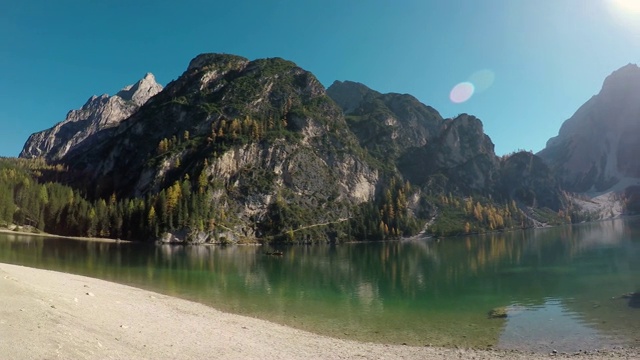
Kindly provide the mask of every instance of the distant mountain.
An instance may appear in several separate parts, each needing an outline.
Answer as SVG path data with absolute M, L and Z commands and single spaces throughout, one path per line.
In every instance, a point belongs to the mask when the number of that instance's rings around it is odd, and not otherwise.
M 361 146 L 381 163 L 398 170 L 403 177 L 415 184 L 427 184 L 432 176 L 438 175 L 447 177 L 447 190 L 461 190 L 464 195 L 475 190 L 490 193 L 499 167 L 493 144 L 483 130 L 482 122 L 475 117 L 464 114 L 454 119 L 444 119 L 434 108 L 424 105 L 411 95 L 394 93 L 382 94 L 369 88 L 362 84 L 348 81 L 342 82 L 336 81 L 327 89 L 327 93 L 344 111 L 349 128 L 357 137 Z
M 49 160 L 58 160 L 77 147 L 82 143 L 86 141 L 90 144 L 92 140 L 88 140 L 93 135 L 105 129 L 114 127 L 137 111 L 147 101 L 162 90 L 162 86 L 156 82 L 153 74 L 147 73 L 145 77 L 133 85 L 127 86 L 115 95 L 111 96 L 104 94 L 100 96 L 92 96 L 79 110 L 71 110 L 67 115 L 66 119 L 47 130 L 32 134 L 25 144 L 20 154 L 21 158 L 32 158 L 43 157 Z
M 545 148 L 537 154 L 546 161 L 559 179 L 564 189 L 574 192 L 602 192 L 608 190 L 621 191 L 631 185 L 638 185 L 640 178 L 640 142 L 638 136 L 640 132 L 640 68 L 632 63 L 617 70 L 606 78 L 600 92 L 582 105 L 572 117 L 563 123 L 557 136 L 549 140 Z
M 545 164 L 537 156 L 527 153 L 516 154 L 501 162 L 494 152 L 494 144 L 484 132 L 482 121 L 472 115 L 462 114 L 453 119 L 443 119 L 435 109 L 420 102 L 413 96 L 406 94 L 382 94 L 360 83 L 335 81 L 326 92 L 344 111 L 349 128 L 356 136 L 364 149 L 389 171 L 395 171 L 404 179 L 423 188 L 426 192 L 455 194 L 459 196 L 482 195 L 505 201 L 515 200 L 525 206 L 545 207 L 557 211 L 565 206 L 565 200 L 553 175 Z

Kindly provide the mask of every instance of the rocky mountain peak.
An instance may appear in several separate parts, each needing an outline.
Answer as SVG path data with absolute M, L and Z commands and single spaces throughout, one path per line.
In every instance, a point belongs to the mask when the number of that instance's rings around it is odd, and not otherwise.
M 120 90 L 116 95 L 127 101 L 133 101 L 137 106 L 141 106 L 153 96 L 162 91 L 163 87 L 156 82 L 155 76 L 151 73 L 147 73 L 143 78 L 133 85 L 129 85 Z
M 604 191 L 627 182 L 622 180 L 626 178 L 640 178 L 640 160 L 636 155 L 640 149 L 640 145 L 637 140 L 637 135 L 640 131 L 640 68 L 634 64 L 629 64 L 613 72 L 606 78 L 600 92 L 580 107 L 572 117 L 563 123 L 557 136 L 549 140 L 545 148 L 539 154 L 561 178 L 562 184 L 566 189 L 577 192 Z
M 121 122 L 133 114 L 152 97 L 164 89 L 157 83 L 153 74 L 147 73 L 143 78 L 134 84 L 126 86 L 113 97 L 106 94 L 99 96 L 91 96 L 85 104 L 79 109 L 69 111 L 65 119 L 49 129 L 30 135 L 19 157 L 31 158 L 40 157 L 50 160 L 58 160 L 81 143 L 87 141 L 101 130 L 117 126 Z
M 440 150 L 441 162 L 446 163 L 448 167 L 454 167 L 460 164 L 467 162 L 480 155 L 485 156 L 494 164 L 496 160 L 493 141 L 484 133 L 482 121 L 473 115 L 462 114 L 453 119 L 447 119 L 444 123 L 437 146 Z

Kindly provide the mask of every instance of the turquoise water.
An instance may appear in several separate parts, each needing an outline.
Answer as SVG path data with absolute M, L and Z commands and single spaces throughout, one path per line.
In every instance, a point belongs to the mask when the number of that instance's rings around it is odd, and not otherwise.
M 266 248 L 254 246 L 180 246 L 93 242 L 0 233 L 0 262 L 11 263 L 84 275 L 135 286 L 200 302 L 226 311 L 265 319 L 334 337 L 397 344 L 512 348 L 536 351 L 579 351 L 623 345 L 640 346 L 640 311 L 620 295 L 640 290 L 640 218 L 630 218 L 582 225 L 447 239 L 437 242 L 426 239 L 408 241 L 284 247 L 282 257 L 265 256 Z M 507 318 L 491 319 L 486 314 L 495 307 L 506 307 Z

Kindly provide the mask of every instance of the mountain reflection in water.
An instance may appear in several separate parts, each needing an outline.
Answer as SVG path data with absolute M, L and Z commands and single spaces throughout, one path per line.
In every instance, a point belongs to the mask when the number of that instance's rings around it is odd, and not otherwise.
M 335 337 L 377 342 L 485 347 L 489 345 L 547 352 L 550 346 L 559 351 L 586 350 L 624 344 L 637 344 L 640 331 L 640 311 L 632 306 L 635 300 L 621 295 L 640 291 L 640 218 L 630 218 L 573 226 L 445 239 L 437 243 L 426 239 L 391 242 L 282 247 L 283 257 L 265 256 L 262 246 L 181 246 L 93 242 L 8 234 L 0 234 L 0 261 L 80 274 L 127 284 L 201 302 L 223 310 L 257 317 Z M 507 307 L 507 319 L 488 319 L 487 312 L 497 307 Z

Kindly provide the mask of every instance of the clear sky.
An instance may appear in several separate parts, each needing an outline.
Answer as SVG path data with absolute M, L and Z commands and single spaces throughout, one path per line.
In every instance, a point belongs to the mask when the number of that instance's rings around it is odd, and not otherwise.
M 519 149 L 539 151 L 578 107 L 598 92 L 605 77 L 627 63 L 640 63 L 640 0 L 236 0 L 218 1 L 114 0 L 109 1 L 63 0 L 23 0 L 0 2 L 0 156 L 17 156 L 29 134 L 48 128 L 63 120 L 69 110 L 81 107 L 92 94 L 112 93 L 152 72 L 163 85 L 181 75 L 191 59 L 200 53 L 217 52 L 236 54 L 249 58 L 283 57 L 314 73 L 327 88 L 335 80 L 359 81 L 380 92 L 410 93 L 448 118 L 468 112 L 481 118 L 500 155 Z M 451 95 L 452 88 L 462 82 L 471 82 L 458 87 L 461 92 Z

